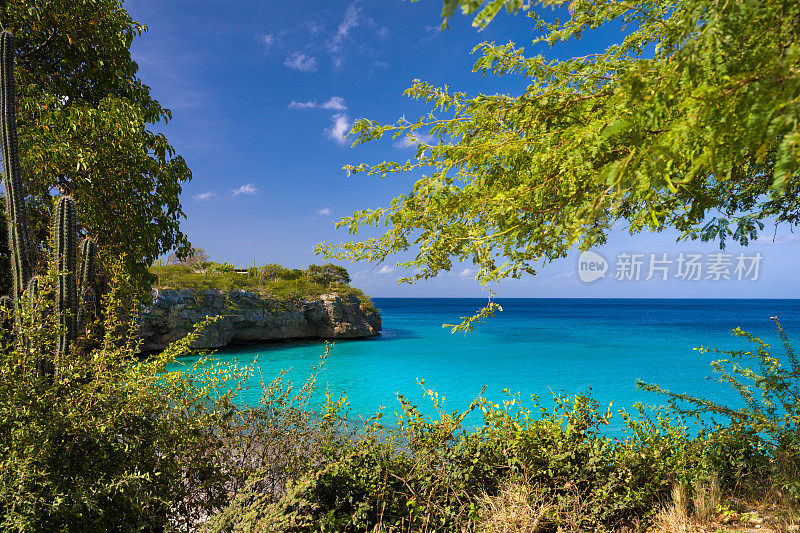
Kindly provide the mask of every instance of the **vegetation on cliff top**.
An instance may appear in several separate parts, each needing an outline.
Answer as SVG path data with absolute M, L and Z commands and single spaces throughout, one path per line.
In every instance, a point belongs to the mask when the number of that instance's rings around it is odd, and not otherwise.
M 168 263 L 158 263 L 149 270 L 157 277 L 156 286 L 163 288 L 206 290 L 212 289 L 225 292 L 233 290 L 246 290 L 253 293 L 283 301 L 315 299 L 324 294 L 336 294 L 342 297 L 354 296 L 358 298 L 364 312 L 377 312 L 374 304 L 370 298 L 359 289 L 350 286 L 350 275 L 344 267 L 331 264 L 311 265 L 306 269 L 290 269 L 274 263 L 238 268 L 226 262 L 222 263 L 211 261 L 202 249 L 194 249 L 187 257 L 180 259 L 174 256 L 169 258 Z

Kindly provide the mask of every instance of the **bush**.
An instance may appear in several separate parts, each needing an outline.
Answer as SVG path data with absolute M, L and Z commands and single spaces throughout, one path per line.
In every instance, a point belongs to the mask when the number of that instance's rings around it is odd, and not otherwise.
M 324 286 L 339 285 L 346 285 L 351 282 L 349 274 L 345 268 L 329 263 L 322 265 L 309 265 L 308 270 L 308 274 L 312 281 Z
M 233 366 L 221 367 L 204 358 L 193 373 L 164 372 L 165 365 L 187 352 L 192 336 L 183 339 L 159 355 L 142 362 L 138 357 L 137 322 L 122 323 L 117 317 L 130 316 L 132 309 L 119 296 L 126 293 L 118 271 L 114 290 L 105 297 L 103 337 L 83 340 L 58 361 L 54 377 L 37 373 L 38 362 L 54 353 L 58 322 L 52 309 L 52 282 L 48 282 L 36 313 L 23 298 L 20 327 L 0 331 L 0 503 L 0 528 L 4 531 L 69 531 L 188 530 L 225 503 L 231 487 L 250 473 L 238 458 L 242 448 L 234 446 L 250 423 L 248 412 L 237 409 L 233 402 L 237 382 L 248 375 L 249 370 Z
M 711 362 L 712 368 L 719 376 L 718 381 L 732 387 L 742 397 L 745 407 L 736 409 L 698 397 L 671 392 L 656 385 L 639 382 L 641 389 L 666 395 L 674 411 L 703 420 L 705 427 L 707 461 L 710 466 L 719 471 L 722 481 L 730 488 L 745 483 L 750 486 L 757 482 L 764 482 L 768 476 L 793 503 L 800 503 L 800 364 L 786 334 L 775 317 L 776 327 L 784 349 L 784 361 L 790 366 L 786 369 L 779 358 L 771 354 L 769 345 L 762 340 L 738 328 L 732 330 L 732 335 L 746 339 L 756 350 L 725 351 L 703 347 L 697 349 L 702 353 L 722 354 L 727 357 Z M 747 364 L 753 362 L 757 364 L 757 370 L 753 370 Z
M 264 281 L 277 281 L 281 277 L 282 272 L 286 270 L 283 266 L 276 263 L 268 263 L 261 266 L 260 271 Z
M 210 531 L 250 531 L 254 530 L 297 531 L 317 530 L 344 531 L 454 531 L 472 529 L 481 519 L 483 501 L 500 497 L 507 486 L 522 486 L 531 502 L 546 502 L 546 511 L 536 518 L 541 527 L 555 529 L 569 526 L 577 530 L 609 529 L 648 516 L 669 493 L 674 483 L 685 483 L 698 464 L 692 439 L 667 416 L 655 422 L 641 412 L 636 418 L 625 415 L 630 436 L 623 441 L 606 438 L 601 431 L 612 414 L 599 412 L 597 404 L 588 396 L 556 397 L 554 410 L 535 405 L 536 418 L 529 409 L 512 410 L 513 400 L 502 407 L 479 398 L 464 412 L 447 413 L 440 409 L 437 393 L 428 391 L 440 416 L 434 419 L 423 416 L 415 406 L 401 397 L 402 415 L 398 426 L 384 427 L 379 424 L 379 415 L 367 421 L 359 433 L 318 448 L 319 461 L 314 469 L 292 481 L 283 495 L 267 495 L 251 488 L 238 496 L 209 526 Z M 476 428 L 463 428 L 464 417 L 478 408 L 483 414 L 484 424 Z M 256 487 L 263 472 L 259 472 L 248 487 Z

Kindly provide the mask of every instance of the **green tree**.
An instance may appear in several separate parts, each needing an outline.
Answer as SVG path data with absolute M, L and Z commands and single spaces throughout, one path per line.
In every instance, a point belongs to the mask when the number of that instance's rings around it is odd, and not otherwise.
M 192 247 L 189 252 L 182 256 L 175 253 L 169 255 L 168 260 L 168 264 L 177 264 L 191 267 L 197 269 L 210 262 L 210 258 L 204 249 Z
M 19 99 L 17 114 L 21 164 L 30 198 L 28 204 L 34 212 L 49 213 L 53 190 L 76 198 L 84 233 L 93 236 L 108 258 L 125 254 L 128 269 L 137 277 L 140 286 L 146 286 L 151 278 L 145 266 L 173 248 L 181 255 L 189 251 L 188 238 L 180 231 L 179 222 L 185 217 L 180 204 L 181 185 L 192 178 L 184 159 L 175 154 L 164 135 L 151 131 L 151 125 L 171 119 L 170 111 L 161 107 L 137 75 L 138 67 L 131 57 L 130 48 L 134 39 L 147 29 L 131 18 L 119 0 L 49 0 L 32 3 L 21 0 L 9 0 L 0 4 L 0 27 L 14 33 L 17 46 L 16 75 Z
M 451 268 L 454 261 L 473 261 L 481 284 L 535 273 L 534 265 L 565 256 L 574 245 L 583 249 L 603 244 L 613 222 L 626 220 L 631 232 L 676 228 L 684 239 L 749 242 L 768 221 L 798 225 L 800 90 L 800 3 L 774 0 L 573 0 L 540 0 L 537 6 L 556 6 L 560 21 L 543 11 L 530 10 L 533 50 L 577 40 L 589 31 L 625 25 L 624 39 L 599 53 L 559 61 L 544 54 L 530 54 L 514 43 L 482 43 L 474 72 L 522 78 L 528 86 L 520 95 L 467 94 L 416 80 L 405 94 L 430 104 L 431 112 L 412 123 L 403 118 L 390 125 L 364 119 L 354 125 L 355 145 L 389 135 L 410 137 L 418 132 L 431 133 L 437 141 L 418 144 L 415 157 L 407 161 L 346 166 L 347 172 L 380 175 L 424 172 L 409 192 L 391 200 L 387 207 L 358 211 L 337 223 L 356 235 L 364 227 L 385 225 L 387 229 L 377 236 L 340 244 L 321 243 L 316 249 L 328 257 L 380 263 L 392 254 L 413 249 L 416 255 L 398 264 L 416 271 L 401 282 L 430 278 Z M 457 8 L 475 16 L 473 25 L 483 27 L 504 7 L 512 12 L 529 8 L 532 2 L 519 0 L 444 0 L 444 24 Z
M 351 280 L 349 274 L 345 268 L 331 263 L 327 263 L 323 265 L 309 265 L 308 270 L 309 276 L 313 282 L 318 283 L 324 286 L 328 286 L 334 283 L 348 285 Z
M 276 281 L 281 278 L 281 276 L 287 269 L 281 265 L 276 263 L 266 263 L 260 267 L 262 277 L 264 281 Z
M 301 279 L 306 276 L 306 272 L 301 269 L 285 269 L 279 274 L 279 279 L 281 279 L 289 281 Z

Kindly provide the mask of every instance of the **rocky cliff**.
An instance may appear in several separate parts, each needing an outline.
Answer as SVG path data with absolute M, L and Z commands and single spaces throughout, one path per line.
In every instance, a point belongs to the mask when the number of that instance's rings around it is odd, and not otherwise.
M 141 316 L 141 333 L 145 352 L 163 350 L 168 344 L 185 336 L 199 323 L 210 317 L 221 317 L 207 325 L 193 345 L 196 348 L 219 348 L 231 343 L 313 338 L 322 339 L 358 338 L 378 335 L 381 330 L 381 318 L 377 312 L 363 309 L 357 296 L 324 295 L 312 301 L 279 301 L 244 291 L 223 292 L 215 290 L 197 291 L 193 290 L 155 289 L 152 304 L 144 309 Z

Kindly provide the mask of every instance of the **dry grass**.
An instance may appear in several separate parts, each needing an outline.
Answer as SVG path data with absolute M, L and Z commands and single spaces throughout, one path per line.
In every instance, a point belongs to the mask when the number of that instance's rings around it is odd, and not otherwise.
M 694 514 L 695 519 L 702 522 L 709 520 L 717 511 L 721 503 L 721 490 L 718 478 L 712 477 L 707 483 L 696 482 L 694 486 L 693 497 L 692 501 Z
M 540 531 L 542 520 L 551 509 L 550 505 L 528 483 L 510 482 L 503 487 L 498 495 L 494 496 L 486 495 L 480 499 L 479 519 L 476 530 L 485 533 L 535 533 Z
M 674 485 L 672 492 L 671 501 L 660 510 L 655 517 L 654 527 L 653 532 L 674 533 L 687 533 L 691 531 L 689 521 L 688 501 L 685 489 L 680 485 Z
M 657 513 L 653 520 L 635 521 L 613 532 L 617 533 L 800 533 L 800 513 L 788 507 L 779 494 L 764 492 L 749 495 L 742 499 L 730 496 L 724 499 L 718 479 L 712 478 L 705 482 L 696 482 L 693 487 L 678 485 L 673 487 L 670 499 Z M 557 531 L 561 533 L 584 533 L 588 531 L 583 525 L 593 503 L 577 490 L 563 494 L 556 500 L 549 498 L 544 491 L 524 481 L 517 481 L 505 483 L 498 494 L 491 496 L 486 494 L 478 500 L 478 519 L 465 524 L 460 533 L 540 533 Z M 385 527 L 379 524 L 372 533 L 397 533 L 411 531 L 402 527 Z M 437 530 L 431 527 L 424 532 L 429 533 Z
M 691 506 L 685 489 L 678 486 L 673 488 L 671 499 L 657 514 L 648 533 L 800 533 L 800 514 L 779 495 L 773 490 L 724 499 L 718 480 L 713 478 L 707 482 L 695 484 L 692 491 Z
M 593 502 L 575 488 L 567 484 L 565 492 L 556 499 L 551 499 L 544 490 L 540 490 L 526 482 L 508 482 L 497 496 L 484 495 L 479 502 L 479 518 L 473 530 L 483 533 L 532 533 L 557 530 L 564 533 L 584 533 L 586 519 Z

